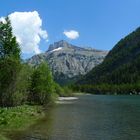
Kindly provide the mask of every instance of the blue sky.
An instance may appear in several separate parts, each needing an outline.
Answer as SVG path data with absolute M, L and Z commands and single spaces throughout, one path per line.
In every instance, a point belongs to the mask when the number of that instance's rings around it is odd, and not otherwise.
M 48 35 L 49 42 L 42 40 L 39 45 L 41 50 L 43 51 L 47 50 L 49 44 L 63 39 L 68 41 L 73 44 L 83 46 L 89 46 L 98 49 L 106 50 L 110 50 L 119 40 L 140 26 L 140 0 L 28 0 L 30 1 L 24 0 L 2 0 L 0 6 L 0 17 L 5 16 L 12 13 L 16 11 L 19 12 L 28 12 L 37 11 L 42 19 L 42 28 L 47 31 Z M 63 33 L 66 30 L 75 30 L 79 32 L 79 38 L 71 40 L 66 37 Z M 24 54 L 23 57 L 26 58 L 31 56 L 33 54 Z

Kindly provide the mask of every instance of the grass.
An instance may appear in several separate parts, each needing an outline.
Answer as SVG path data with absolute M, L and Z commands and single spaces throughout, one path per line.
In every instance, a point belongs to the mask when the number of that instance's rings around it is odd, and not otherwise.
M 23 130 L 27 128 L 31 125 L 35 123 L 38 119 L 43 117 L 44 115 L 42 109 L 42 107 L 40 106 L 34 106 L 25 105 L 16 107 L 8 108 L 0 108 L 0 140 L 10 140 L 6 138 L 6 134 L 9 132 L 14 131 Z

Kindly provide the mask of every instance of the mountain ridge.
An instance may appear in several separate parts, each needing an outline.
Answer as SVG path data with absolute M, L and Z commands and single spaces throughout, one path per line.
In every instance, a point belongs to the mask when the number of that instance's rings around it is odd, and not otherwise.
M 83 84 L 126 84 L 131 84 L 136 83 L 140 81 L 140 38 L 140 28 L 137 28 L 137 29 L 119 41 L 108 54 L 105 58 L 103 62 L 101 64 L 94 68 L 88 73 L 79 81 L 76 83 Z
M 88 72 L 94 67 L 102 62 L 106 55 L 107 55 L 108 51 L 96 50 L 97 49 L 88 48 L 84 48 L 74 45 L 71 44 L 63 40 L 57 42 L 55 42 L 49 46 L 48 50 L 44 53 L 38 55 L 34 55 L 34 56 L 27 60 L 27 63 L 31 65 L 37 65 L 43 61 L 47 61 L 54 76 L 54 78 L 58 83 L 62 84 L 69 83 L 69 81 L 73 81 L 77 76 L 84 75 Z

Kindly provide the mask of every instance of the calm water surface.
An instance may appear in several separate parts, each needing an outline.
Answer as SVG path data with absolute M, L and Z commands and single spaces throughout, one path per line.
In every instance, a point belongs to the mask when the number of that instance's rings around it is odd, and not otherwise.
M 85 95 L 81 96 L 80 95 L 78 100 L 62 101 L 54 107 L 50 109 L 47 113 L 46 117 L 33 126 L 31 126 L 27 131 L 20 133 L 16 134 L 13 139 L 18 140 L 140 140 L 140 96 L 119 96 L 97 95 Z

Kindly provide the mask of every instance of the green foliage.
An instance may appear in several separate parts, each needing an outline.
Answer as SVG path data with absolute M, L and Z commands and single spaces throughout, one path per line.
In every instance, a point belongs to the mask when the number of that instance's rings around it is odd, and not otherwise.
M 30 116 L 31 117 L 40 115 L 41 111 L 41 108 L 38 106 L 32 106 L 24 105 L 22 106 L 13 107 L 7 108 L 0 108 L 0 129 L 6 127 L 7 129 L 6 125 L 7 127 L 8 125 L 8 129 L 13 128 L 15 129 L 17 127 L 21 127 L 20 125 L 25 121 L 25 117 L 27 120 L 27 116 L 29 120 Z
M 12 58 L 6 58 L 4 59 L 0 59 L 0 92 L 1 90 L 0 95 L 0 105 L 3 106 L 10 106 L 14 105 L 14 101 L 13 101 L 15 90 L 16 92 L 16 81 L 19 71 L 20 73 L 21 66 L 19 61 Z
M 113 95 L 122 94 L 136 94 L 136 95 L 140 94 L 140 84 L 138 83 L 134 84 L 122 84 L 118 85 L 114 84 L 104 84 L 96 85 L 98 84 L 94 85 L 79 85 L 74 87 L 75 92 L 76 91 L 80 91 L 86 93 L 101 94 L 115 94 Z
M 35 68 L 33 68 L 27 65 L 22 63 L 20 57 L 20 49 L 15 36 L 13 36 L 11 24 L 9 19 L 7 16 L 4 23 L 0 22 L 0 106 L 3 107 L 8 107 L 21 105 L 27 102 L 35 104 L 45 104 L 49 103 L 55 99 L 57 97 L 56 94 L 63 95 L 61 94 L 69 91 L 67 90 L 62 88 L 57 84 L 54 82 L 51 71 L 46 63 L 42 63 L 38 66 Z
M 3 106 L 14 106 L 15 104 L 14 99 L 16 88 L 16 80 L 19 72 L 21 68 L 20 57 L 20 49 L 18 43 L 16 42 L 16 38 L 14 37 L 12 33 L 12 29 L 10 21 L 8 17 L 7 16 L 5 23 L 0 22 L 0 92 L 0 105 Z
M 41 106 L 32 106 L 25 105 L 21 106 L 5 108 L 0 108 L 0 140 L 9 140 L 5 136 L 9 137 L 9 133 L 6 132 L 18 131 L 22 131 L 29 127 L 29 126 L 33 124 L 40 118 L 44 117 L 44 114 Z M 7 135 L 8 133 L 8 136 Z
M 35 105 L 33 106 L 22 105 L 27 103 L 34 104 L 45 105 L 49 103 L 52 103 L 58 96 L 59 95 L 63 95 L 61 94 L 69 91 L 65 89 L 64 89 L 54 82 L 53 79 L 51 71 L 49 69 L 48 65 L 45 63 L 41 63 L 38 67 L 34 68 L 22 63 L 20 57 L 20 49 L 15 37 L 14 36 L 13 37 L 11 24 L 9 18 L 6 18 L 6 22 L 4 23 L 0 22 L 0 108 L 0 122 L 0 139 L 7 140 L 5 139 L 9 140 L 5 137 L 4 138 L 4 133 L 8 130 L 18 130 L 22 129 L 31 125 L 34 121 L 42 116 L 42 113 L 40 109 L 38 110 Z
M 32 68 L 29 66 L 25 64 L 22 64 L 20 71 L 17 75 L 16 82 L 16 89 L 14 93 L 13 91 L 14 95 L 14 100 L 15 106 L 23 104 L 26 102 L 28 97 L 30 84 L 31 80 L 31 76 L 33 72 L 33 68 Z
M 63 92 L 62 96 L 74 96 L 72 88 L 68 86 L 64 86 L 63 88 Z
M 34 71 L 31 78 L 31 84 L 30 88 L 29 101 L 34 103 L 41 104 L 45 104 L 50 101 L 51 97 L 51 95 L 54 91 L 54 83 L 52 75 L 52 73 L 51 73 L 49 68 L 47 64 L 44 62 L 45 63 L 41 63 Z
M 56 92 L 59 96 L 63 96 L 62 95 L 64 92 L 64 90 L 59 84 L 55 83 L 54 85 L 55 89 L 55 94 Z
M 140 28 L 137 29 L 137 30 L 133 32 L 129 35 L 116 44 L 115 46 L 109 53 L 106 57 L 102 64 L 99 65 L 94 68 L 93 69 L 93 70 L 83 77 L 77 82 L 77 84 L 81 85 L 93 85 L 93 87 L 97 85 L 110 85 L 115 87 L 115 85 L 117 85 L 119 86 L 115 88 L 122 88 L 123 85 L 125 90 L 126 89 L 130 87 L 128 86 L 127 88 L 124 86 L 129 85 L 133 88 L 138 83 L 140 83 Z
M 12 31 L 11 23 L 8 17 L 4 19 L 7 21 L 4 23 L 0 22 L 0 58 L 4 58 L 11 57 L 17 60 L 21 59 L 20 58 L 20 50 L 18 42 L 17 44 L 16 38 L 17 37 L 13 36 Z

